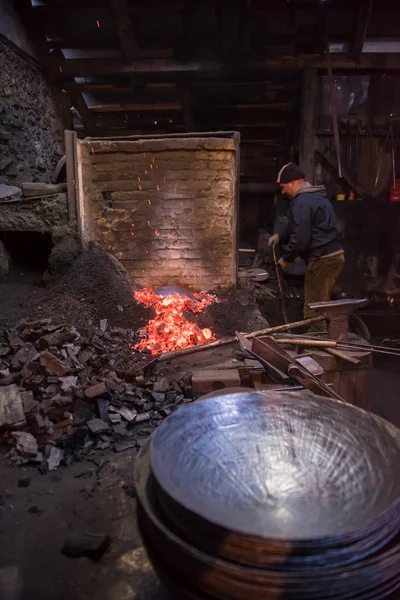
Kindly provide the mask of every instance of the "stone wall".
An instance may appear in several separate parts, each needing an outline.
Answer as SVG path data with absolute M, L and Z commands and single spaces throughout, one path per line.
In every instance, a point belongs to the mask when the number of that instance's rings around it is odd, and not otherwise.
M 40 198 L 32 199 L 21 199 L 16 202 L 4 203 L 0 203 L 0 231 L 50 231 L 55 227 L 59 227 L 68 225 L 68 202 L 66 193 L 60 193 Z
M 180 285 L 190 289 L 205 290 L 219 286 L 228 287 L 236 282 L 237 157 L 238 141 L 232 138 L 205 138 L 182 137 L 135 141 L 116 141 L 96 140 L 79 142 L 78 159 L 81 165 L 80 206 L 81 225 L 86 241 L 96 240 L 121 261 L 137 284 L 143 287 L 155 287 L 163 285 Z M 104 198 L 104 192 L 110 193 L 110 199 Z
M 0 38 L 0 182 L 16 185 L 29 181 L 50 182 L 52 172 L 59 159 L 64 153 L 63 143 L 64 129 L 57 105 L 57 93 L 47 83 L 35 63 L 17 53 L 15 49 Z

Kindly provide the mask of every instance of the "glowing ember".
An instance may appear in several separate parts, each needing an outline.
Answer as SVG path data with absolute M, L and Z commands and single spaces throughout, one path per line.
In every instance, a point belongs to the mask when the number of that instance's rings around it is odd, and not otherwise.
M 147 307 L 154 307 L 156 315 L 141 332 L 142 340 L 133 347 L 138 350 L 148 350 L 153 355 L 198 345 L 214 340 L 215 336 L 209 328 L 200 329 L 196 324 L 189 321 L 184 317 L 184 311 L 189 311 L 193 313 L 200 313 L 213 302 L 214 296 L 205 293 L 193 294 L 195 299 L 179 294 L 171 294 L 165 297 L 157 295 L 152 290 L 144 289 L 134 293 L 135 299 Z

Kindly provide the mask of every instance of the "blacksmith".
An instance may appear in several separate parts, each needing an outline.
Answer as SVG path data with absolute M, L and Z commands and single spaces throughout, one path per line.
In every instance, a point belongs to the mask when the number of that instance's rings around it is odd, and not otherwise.
M 269 241 L 270 247 L 274 247 L 279 243 L 281 247 L 281 257 L 278 263 L 284 271 L 298 256 L 304 259 L 307 265 L 304 292 L 305 299 L 304 306 L 304 319 L 316 316 L 314 312 L 308 307 L 308 303 L 327 301 L 331 299 L 332 293 L 345 263 L 344 251 L 339 240 L 336 216 L 332 204 L 325 196 L 325 186 L 315 186 L 306 181 L 304 173 L 295 163 L 287 163 L 279 172 L 277 181 L 281 188 L 282 194 L 286 194 L 291 200 L 288 214 L 287 227 L 274 234 Z M 324 331 L 325 327 L 324 323 L 317 323 L 312 327 L 312 331 Z

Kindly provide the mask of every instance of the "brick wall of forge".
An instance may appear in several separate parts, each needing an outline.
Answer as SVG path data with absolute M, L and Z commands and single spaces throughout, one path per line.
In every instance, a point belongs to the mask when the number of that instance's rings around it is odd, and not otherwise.
M 84 209 L 84 227 L 86 239 L 98 241 L 111 253 L 119 259 L 139 286 L 152 288 L 164 285 L 178 285 L 197 291 L 230 286 L 236 282 L 237 157 L 238 141 L 232 138 L 187 138 L 182 137 L 133 141 L 87 140 L 79 143 Z M 106 205 L 103 192 L 110 192 L 112 205 Z

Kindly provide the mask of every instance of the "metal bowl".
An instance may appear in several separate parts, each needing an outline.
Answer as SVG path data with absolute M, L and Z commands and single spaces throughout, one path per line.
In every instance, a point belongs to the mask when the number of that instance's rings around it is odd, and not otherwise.
M 135 476 L 138 504 L 138 525 L 150 558 L 161 579 L 174 597 L 189 600 L 211 599 L 242 600 L 246 598 L 261 600 L 268 598 L 286 598 L 290 600 L 376 600 L 388 597 L 397 598 L 395 590 L 400 586 L 400 539 L 394 540 L 383 548 L 377 548 L 373 556 L 367 560 L 362 560 L 344 569 L 326 567 L 317 571 L 308 568 L 307 562 L 296 571 L 283 571 L 271 566 L 264 568 L 252 568 L 221 559 L 217 556 L 212 556 L 196 548 L 190 540 L 179 536 L 165 519 L 157 500 L 157 483 L 150 469 L 150 443 L 147 443 L 140 451 L 135 467 Z M 288 545 L 286 556 L 280 558 L 281 567 L 285 567 L 285 562 L 295 550 Z
M 156 431 L 151 444 L 151 467 L 158 484 L 166 495 L 191 513 L 221 528 L 244 536 L 314 545 L 340 542 L 360 539 L 379 530 L 387 510 L 397 515 L 400 495 L 400 479 L 397 474 L 400 461 L 400 442 L 385 423 L 357 407 L 302 391 L 286 393 L 268 392 L 241 393 L 211 398 L 182 408 L 165 420 Z

